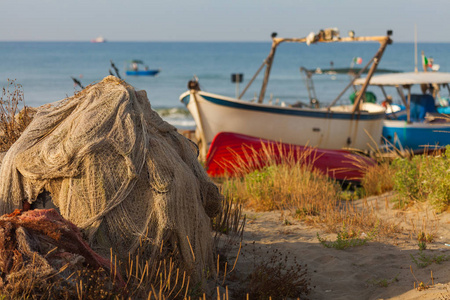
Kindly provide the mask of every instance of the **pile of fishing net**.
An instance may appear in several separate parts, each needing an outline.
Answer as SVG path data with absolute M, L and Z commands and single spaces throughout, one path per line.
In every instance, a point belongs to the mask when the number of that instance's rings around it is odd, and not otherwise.
M 210 219 L 220 210 L 221 196 L 216 186 L 209 178 L 197 159 L 198 149 L 194 143 L 177 132 L 176 128 L 164 121 L 152 109 L 145 91 L 136 91 L 133 87 L 113 76 L 108 76 L 100 82 L 87 88 L 73 96 L 39 108 L 33 120 L 3 158 L 0 171 L 0 214 L 9 213 L 24 206 L 37 206 L 37 199 L 50 197 L 53 204 L 64 218 L 78 226 L 91 247 L 102 256 L 109 257 L 110 249 L 121 258 L 128 259 L 129 254 L 137 251 L 147 259 L 152 259 L 169 252 L 178 255 L 186 268 L 199 276 L 202 271 L 214 269 L 213 248 Z
M 83 239 L 80 232 L 76 226 L 63 218 L 53 209 L 43 209 L 23 211 L 17 209 L 13 213 L 0 216 L 0 268 L 1 272 L 0 283 L 0 288 L 11 296 L 15 292 L 22 292 L 27 291 L 36 293 L 38 289 L 41 293 L 50 290 L 48 286 L 54 283 L 55 288 L 52 293 L 63 294 L 63 290 L 79 284 L 78 277 L 74 273 L 87 268 L 93 272 L 100 269 L 105 270 L 111 286 L 116 282 L 118 287 L 125 285 L 119 273 L 114 274 L 111 261 L 103 258 L 93 251 Z

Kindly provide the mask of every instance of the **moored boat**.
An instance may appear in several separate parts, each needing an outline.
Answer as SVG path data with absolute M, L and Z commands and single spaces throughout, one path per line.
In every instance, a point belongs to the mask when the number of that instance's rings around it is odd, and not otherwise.
M 147 65 L 146 66 L 142 60 L 131 60 L 126 68 L 126 72 L 125 72 L 127 76 L 156 76 L 162 70 L 158 69 L 150 69 Z
M 153 76 L 157 75 L 160 71 L 159 69 L 154 69 L 156 70 L 128 70 L 126 71 L 126 75 L 131 76 Z
M 367 168 L 376 164 L 375 161 L 367 157 L 344 150 L 331 150 L 287 144 L 239 134 L 227 132 L 220 132 L 213 140 L 206 157 L 205 166 L 208 174 L 213 177 L 241 175 L 241 173 L 264 167 L 270 161 L 277 163 L 287 162 L 308 165 L 312 168 L 333 179 L 341 181 L 354 182 L 359 182 L 362 178 Z
M 363 150 L 367 150 L 381 143 L 382 122 L 385 116 L 385 109 L 380 105 L 369 103 L 363 103 L 362 97 L 358 96 L 353 105 L 345 105 L 335 106 L 334 103 L 342 96 L 343 92 L 327 106 L 319 108 L 315 102 L 305 106 L 291 105 L 272 105 L 263 103 L 269 78 L 271 68 L 277 46 L 285 42 L 312 43 L 349 42 L 375 41 L 380 43 L 380 47 L 365 69 L 369 67 L 368 78 L 374 73 L 387 45 L 391 43 L 390 32 L 385 36 L 361 37 L 350 36 L 341 38 L 337 30 L 332 29 L 323 31 L 316 35 L 312 34 L 304 38 L 277 38 L 276 34 L 272 34 L 272 49 L 263 64 L 250 81 L 239 97 L 233 98 L 206 92 L 200 90 L 198 81 L 190 81 L 188 85 L 189 90 L 180 96 L 180 100 L 185 104 L 195 120 L 197 127 L 197 137 L 200 141 L 201 155 L 205 157 L 210 144 L 217 134 L 224 131 L 238 133 L 295 145 L 307 145 L 327 149 L 355 148 Z M 241 99 L 248 88 L 265 66 L 265 74 L 257 102 L 245 101 Z M 351 82 L 344 90 L 350 88 Z
M 99 36 L 96 38 L 91 40 L 92 43 L 105 43 L 106 41 L 106 39 L 101 36 Z
M 388 119 L 384 121 L 383 132 L 383 136 L 388 146 L 393 146 L 401 150 L 407 149 L 412 151 L 418 153 L 431 149 L 441 148 L 450 144 L 450 120 L 448 102 L 448 98 L 441 97 L 441 91 L 445 88 L 448 92 L 450 97 L 450 73 L 440 72 L 404 72 L 406 73 L 388 74 L 374 76 L 370 79 L 369 84 L 380 87 L 385 97 L 387 97 L 386 87 L 396 88 L 401 102 L 406 108 L 406 113 L 402 115 L 390 114 Z M 356 85 L 364 83 L 364 79 L 362 78 L 355 81 Z M 391 101 L 386 101 L 387 108 L 391 105 Z M 413 91 L 414 86 L 418 91 Z

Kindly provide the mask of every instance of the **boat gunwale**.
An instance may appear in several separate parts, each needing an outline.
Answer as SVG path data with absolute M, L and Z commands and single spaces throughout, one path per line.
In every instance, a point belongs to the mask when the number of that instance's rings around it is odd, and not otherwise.
M 387 128 L 406 128 L 415 129 L 413 128 L 420 129 L 432 129 L 437 130 L 441 129 L 450 130 L 450 123 L 440 123 L 418 122 L 412 122 L 408 123 L 407 121 L 403 120 L 384 120 L 384 127 Z
M 254 103 L 229 97 L 223 96 L 202 91 L 187 91 L 180 96 L 180 101 L 187 106 L 190 100 L 188 99 L 193 92 L 199 94 L 204 100 L 220 106 L 224 106 L 236 109 L 239 109 L 255 111 L 277 114 L 315 118 L 332 119 L 364 120 L 376 120 L 385 118 L 385 110 L 380 108 L 380 112 L 370 112 L 362 110 L 356 113 L 340 111 L 327 110 L 326 108 L 321 109 L 290 107 L 284 107 L 261 103 Z

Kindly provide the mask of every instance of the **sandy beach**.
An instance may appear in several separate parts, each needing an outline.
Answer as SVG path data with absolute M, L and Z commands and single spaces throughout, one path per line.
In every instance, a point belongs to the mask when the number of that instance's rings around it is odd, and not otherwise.
M 308 275 L 311 279 L 311 291 L 307 299 L 450 299 L 450 272 L 446 260 L 440 264 L 434 263 L 422 268 L 418 267 L 411 256 L 418 257 L 419 249 L 415 232 L 422 230 L 433 233 L 435 239 L 423 252 L 426 257 L 450 257 L 450 247 L 444 244 L 450 242 L 449 218 L 448 213 L 437 215 L 426 209 L 418 207 L 403 211 L 393 209 L 391 200 L 393 192 L 380 196 L 357 200 L 356 204 L 362 207 L 366 205 L 373 207 L 374 213 L 381 218 L 393 221 L 399 225 L 400 233 L 391 238 L 380 237 L 364 245 L 341 250 L 323 247 L 318 241 L 317 234 L 330 241 L 336 240 L 336 234 L 330 234 L 326 230 L 308 225 L 289 216 L 289 212 L 258 212 L 250 210 L 245 211 L 247 218 L 241 252 L 233 275 L 228 278 L 230 291 L 237 290 L 242 282 L 252 271 L 258 263 L 269 260 L 276 251 L 288 256 L 288 264 L 293 264 L 293 257 L 297 258 L 298 263 L 307 265 Z M 229 264 L 232 264 L 239 248 L 236 244 L 230 252 Z M 417 288 L 422 281 L 425 287 L 420 292 Z

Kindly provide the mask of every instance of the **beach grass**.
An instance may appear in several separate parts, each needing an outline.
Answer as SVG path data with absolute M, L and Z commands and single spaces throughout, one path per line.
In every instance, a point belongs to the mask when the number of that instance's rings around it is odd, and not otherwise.
M 364 169 L 364 176 L 361 181 L 361 185 L 364 192 L 364 196 L 369 196 L 380 195 L 393 190 L 394 186 L 394 183 L 392 179 L 395 173 L 394 169 L 391 166 L 390 160 L 386 159 L 380 159 L 375 166 L 369 166 Z
M 339 183 L 332 180 L 322 173 L 313 169 L 311 165 L 300 159 L 292 160 L 293 155 L 286 155 L 281 162 L 276 160 L 274 155 L 270 153 L 264 153 L 268 158 L 254 160 L 267 162 L 265 166 L 248 173 L 248 169 L 246 165 L 241 177 L 227 177 L 222 184 L 223 194 L 229 199 L 243 205 L 247 208 L 264 211 L 279 210 L 289 210 L 295 218 L 302 220 L 309 224 L 326 228 L 327 231 L 338 233 L 344 228 L 351 231 L 360 232 L 370 232 L 375 226 L 381 235 L 389 236 L 399 231 L 398 226 L 392 222 L 379 219 L 374 212 L 374 208 L 367 204 L 362 207 L 356 207 L 352 201 L 348 201 L 342 196 L 345 191 Z M 390 165 L 386 162 L 367 168 L 362 184 L 364 195 L 375 194 L 380 194 L 392 189 L 393 184 L 386 179 L 378 179 L 386 176 L 387 172 L 391 172 Z M 366 191 L 372 186 L 377 187 Z
M 450 145 L 444 150 L 440 150 L 429 153 L 414 156 L 410 159 L 404 158 L 399 158 L 393 161 L 393 169 L 395 170 L 394 181 L 394 189 L 397 193 L 397 200 L 399 208 L 419 202 L 427 202 L 438 212 L 442 212 L 449 208 L 450 202 Z
M 14 81 L 16 80 L 8 80 L 7 86 L 2 88 L 2 93 L 0 97 L 0 152 L 7 151 L 11 146 L 20 136 L 23 131 L 31 121 L 30 112 L 24 104 L 24 96 L 22 86 Z M 23 106 L 22 110 L 19 109 Z

